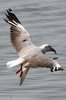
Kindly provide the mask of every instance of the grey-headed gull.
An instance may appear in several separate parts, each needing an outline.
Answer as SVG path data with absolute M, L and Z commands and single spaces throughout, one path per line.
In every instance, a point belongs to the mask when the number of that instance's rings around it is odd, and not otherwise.
M 21 65 L 21 67 L 19 71 L 17 71 L 17 73 L 21 71 L 20 77 L 21 77 L 20 85 L 22 84 L 28 71 L 30 67 L 34 68 L 41 67 L 50 68 L 51 72 L 56 71 L 61 71 L 59 70 L 63 71 L 64 69 L 59 65 L 57 61 L 52 59 L 45 55 L 46 52 L 52 51 L 56 53 L 56 50 L 51 46 L 47 44 L 41 45 L 43 46 L 38 47 L 33 44 L 31 40 L 30 35 L 22 25 L 21 23 L 11 9 L 7 10 L 7 13 L 5 14 L 7 18 L 5 19 L 4 19 L 7 23 L 11 25 L 10 31 L 10 35 L 11 41 L 13 45 L 16 50 L 16 51 L 19 56 L 19 58 L 15 60 L 7 62 L 7 66 L 10 68 L 20 65 Z M 23 65 L 24 69 L 22 71 L 22 67 Z M 23 76 L 22 74 L 23 72 Z

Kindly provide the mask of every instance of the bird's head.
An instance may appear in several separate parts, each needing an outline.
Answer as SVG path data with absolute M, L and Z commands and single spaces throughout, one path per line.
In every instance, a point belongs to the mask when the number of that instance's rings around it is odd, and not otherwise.
M 56 54 L 57 54 L 55 49 L 50 45 L 49 44 L 45 44 L 41 46 L 40 47 L 42 51 L 42 53 L 46 54 L 44 53 L 49 52 L 51 51 L 55 53 Z

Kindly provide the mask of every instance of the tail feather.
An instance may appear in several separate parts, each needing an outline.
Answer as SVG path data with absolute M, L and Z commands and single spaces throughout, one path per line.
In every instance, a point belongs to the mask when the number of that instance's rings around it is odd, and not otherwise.
M 22 77 L 20 79 L 20 85 L 22 85 L 22 84 L 25 79 L 28 72 L 30 68 L 31 67 L 26 67 L 23 72 Z
M 24 61 L 24 59 L 19 57 L 17 60 L 15 60 L 7 62 L 7 64 L 6 64 L 8 68 L 11 68 L 19 65 L 23 63 Z

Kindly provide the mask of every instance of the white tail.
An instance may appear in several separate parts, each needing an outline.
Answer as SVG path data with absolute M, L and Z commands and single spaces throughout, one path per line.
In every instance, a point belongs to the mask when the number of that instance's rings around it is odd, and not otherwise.
M 24 59 L 20 57 L 16 60 L 15 60 L 7 62 L 7 64 L 6 64 L 8 68 L 11 68 L 19 65 L 23 63 L 24 61 Z

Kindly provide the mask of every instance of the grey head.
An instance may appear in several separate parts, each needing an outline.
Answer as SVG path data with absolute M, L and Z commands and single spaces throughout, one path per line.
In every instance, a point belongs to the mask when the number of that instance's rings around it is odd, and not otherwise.
M 45 54 L 46 52 L 50 52 L 51 51 L 55 53 L 56 54 L 58 53 L 56 51 L 51 45 L 47 44 L 43 44 L 45 45 L 40 46 L 42 53 Z

